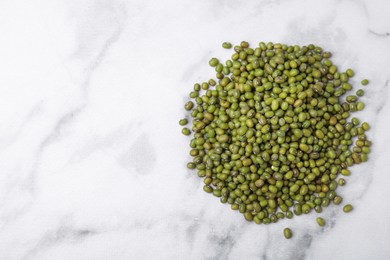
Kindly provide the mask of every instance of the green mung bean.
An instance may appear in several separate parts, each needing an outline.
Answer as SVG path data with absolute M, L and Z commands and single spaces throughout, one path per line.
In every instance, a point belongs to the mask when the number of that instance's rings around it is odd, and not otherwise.
M 317 216 L 316 221 L 318 224 L 318 225 L 322 227 L 325 226 L 325 220 L 323 218 L 319 217 L 318 218 Z
M 283 231 L 284 236 L 286 239 L 290 239 L 292 236 L 292 232 L 290 228 L 285 228 Z
M 222 47 L 226 49 L 230 49 L 232 46 L 232 44 L 228 42 L 223 42 L 222 45 Z
M 348 204 L 343 207 L 343 211 L 346 213 L 348 213 L 353 210 L 353 206 L 350 204 Z
M 181 132 L 185 135 L 192 135 L 189 154 L 193 160 L 187 164 L 187 168 L 196 170 L 198 176 L 203 178 L 205 192 L 212 194 L 223 203 L 230 204 L 232 209 L 240 212 L 247 221 L 252 221 L 258 224 L 269 224 L 285 218 L 290 219 L 295 215 L 308 214 L 313 211 L 320 213 L 332 202 L 337 205 L 342 202 L 342 198 L 336 192 L 339 186 L 345 185 L 345 180 L 339 176 L 351 176 L 350 166 L 367 161 L 371 144 L 366 135 L 370 127 L 365 121 L 361 124 L 359 118 L 351 117 L 353 113 L 364 109 L 365 105 L 360 99 L 365 93 L 362 89 L 356 90 L 356 95 L 349 94 L 353 88 L 350 79 L 356 74 L 351 68 L 343 72 L 330 60 L 331 54 L 319 47 L 311 44 L 307 46 L 290 46 L 278 43 L 260 42 L 258 46 L 252 47 L 247 41 L 243 41 L 234 47 L 234 52 L 225 63 L 214 57 L 209 60 L 209 65 L 215 68 L 216 77 L 194 85 L 193 90 L 188 96 L 194 100 L 186 103 L 184 107 L 191 116 L 191 127 L 184 127 Z M 284 233 L 287 239 L 292 236 L 290 228 L 286 228 Z M 188 125 L 188 118 L 178 121 L 181 126 Z M 233 46 L 225 41 L 221 47 L 229 49 Z M 323 218 L 317 218 L 317 223 L 321 226 L 325 225 Z M 368 80 L 362 80 L 362 85 L 368 84 Z
M 191 133 L 190 129 L 186 128 L 183 128 L 182 130 L 182 134 L 187 136 L 191 134 Z

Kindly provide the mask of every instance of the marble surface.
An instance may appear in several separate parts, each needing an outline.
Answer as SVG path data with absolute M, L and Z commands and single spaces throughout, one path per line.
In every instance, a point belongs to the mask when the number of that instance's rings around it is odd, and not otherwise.
M 74 1 L 57 0 L 18 1 L 2 0 L 0 7 L 0 259 L 290 259 L 390 259 L 390 159 L 390 119 L 390 1 L 383 0 L 339 1 L 280 0 L 244 1 L 224 0 L 216 1 L 186 1 L 98 0 Z M 230 53 L 219 47 L 224 40 L 236 43 L 242 40 L 251 42 L 274 41 L 300 45 L 314 43 L 334 53 L 333 61 L 343 69 L 351 67 L 356 71 L 355 83 L 366 77 L 371 80 L 365 99 L 367 107 L 357 115 L 373 125 L 369 135 L 375 144 L 369 162 L 354 168 L 347 185 L 340 193 L 356 207 L 350 215 L 342 214 L 339 208 L 329 207 L 322 214 L 329 224 L 320 229 L 315 222 L 316 213 L 267 226 L 246 223 L 240 215 L 203 192 L 201 180 L 186 169 L 188 139 L 182 136 L 177 122 L 184 114 L 182 107 L 194 82 L 206 80 L 213 74 L 207 63 L 211 56 L 227 59 Z M 280 232 L 288 224 L 294 231 L 294 238 L 286 241 Z

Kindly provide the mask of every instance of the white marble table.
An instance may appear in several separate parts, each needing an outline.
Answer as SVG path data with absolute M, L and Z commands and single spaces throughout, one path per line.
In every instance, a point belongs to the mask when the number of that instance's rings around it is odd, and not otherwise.
M 260 259 L 355 259 L 390 259 L 390 101 L 390 2 L 385 0 L 337 1 L 282 0 L 246 1 L 221 0 L 217 1 L 151 1 L 133 0 L 39 1 L 0 1 L 0 259 Z M 353 67 L 356 73 L 355 83 L 365 76 L 371 80 L 364 99 L 368 106 L 358 116 L 369 121 L 372 126 L 369 136 L 375 143 L 368 163 L 355 167 L 346 187 L 340 193 L 356 207 L 350 215 L 343 214 L 338 207 L 329 207 L 321 214 L 329 223 L 323 230 L 316 225 L 314 214 L 266 226 L 245 222 L 241 215 L 202 191 L 202 181 L 186 169 L 188 139 L 182 136 L 177 121 L 184 115 L 182 107 L 194 82 L 205 80 L 212 76 L 212 71 L 206 64 L 213 55 L 225 60 L 230 53 L 219 46 L 224 40 L 236 43 L 242 40 L 251 42 L 272 41 L 300 45 L 314 43 L 332 52 L 334 62 L 341 68 Z M 294 229 L 294 239 L 285 240 L 281 232 L 286 225 Z

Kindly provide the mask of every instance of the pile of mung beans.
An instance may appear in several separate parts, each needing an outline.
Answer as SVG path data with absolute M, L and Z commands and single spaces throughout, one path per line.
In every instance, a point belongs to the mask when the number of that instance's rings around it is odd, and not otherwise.
M 211 58 L 208 64 L 216 70 L 216 79 L 211 79 L 206 82 L 195 84 L 193 90 L 189 95 L 190 100 L 184 106 L 188 116 L 179 121 L 184 135 L 192 135 L 189 154 L 194 158 L 186 167 L 196 170 L 199 177 L 203 178 L 205 192 L 212 194 L 233 209 L 242 213 L 245 219 L 260 224 L 269 224 L 285 218 L 290 219 L 295 215 L 307 214 L 313 211 L 319 213 L 331 203 L 338 205 L 342 203 L 342 197 L 336 193 L 337 188 L 346 184 L 345 177 L 351 174 L 349 167 L 367 161 L 371 143 L 365 133 L 371 127 L 350 114 L 364 109 L 364 104 L 361 100 L 365 90 L 360 89 L 354 94 L 348 94 L 353 90 L 350 80 L 354 75 L 354 70 L 348 69 L 342 73 L 330 59 L 332 54 L 315 45 L 302 46 L 260 42 L 256 47 L 251 48 L 248 42 L 243 41 L 234 48 L 234 53 L 224 64 L 216 58 Z M 285 228 L 284 234 L 287 239 L 292 236 L 291 229 Z M 344 212 L 350 212 L 353 206 L 349 204 L 344 206 Z M 325 220 L 317 217 L 317 223 L 321 226 L 325 226 Z M 225 42 L 221 46 L 226 49 L 232 48 L 231 43 Z M 360 84 L 366 86 L 369 80 L 363 79 Z M 192 127 L 185 127 L 190 122 Z

